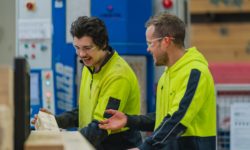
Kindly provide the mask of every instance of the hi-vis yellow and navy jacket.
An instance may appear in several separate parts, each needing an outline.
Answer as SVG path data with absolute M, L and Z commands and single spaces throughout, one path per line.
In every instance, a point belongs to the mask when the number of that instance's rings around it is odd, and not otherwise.
M 74 118 L 78 123 L 78 126 L 82 134 L 98 149 L 126 149 L 139 146 L 141 143 L 141 137 L 139 131 L 131 130 L 127 128 L 124 128 L 118 131 L 108 131 L 99 129 L 98 125 L 99 121 L 111 116 L 104 111 L 107 109 L 113 109 L 118 110 L 127 114 L 134 115 L 140 114 L 140 91 L 138 81 L 135 74 L 125 60 L 119 56 L 117 52 L 111 50 L 112 54 L 108 56 L 98 72 L 93 72 L 91 68 L 84 66 L 82 72 L 79 100 L 79 106 L 78 110 L 75 110 L 75 114 L 78 114 L 78 119 Z M 58 119 L 60 117 L 57 117 L 57 121 L 62 123 L 62 120 Z M 69 112 L 66 114 L 69 116 Z
M 166 68 L 159 81 L 157 86 L 156 113 L 139 119 L 132 116 L 129 117 L 128 126 L 136 126 L 132 120 L 140 120 L 144 123 L 137 121 L 138 124 L 144 124 L 144 128 L 152 129 L 153 121 L 155 122 L 153 135 L 148 138 L 145 141 L 139 148 L 144 150 L 153 149 L 176 150 L 215 150 L 216 132 L 216 103 L 214 82 L 211 74 L 208 68 L 208 64 L 204 57 L 199 53 L 195 47 L 192 47 L 187 50 L 183 57 L 180 58 L 173 66 Z

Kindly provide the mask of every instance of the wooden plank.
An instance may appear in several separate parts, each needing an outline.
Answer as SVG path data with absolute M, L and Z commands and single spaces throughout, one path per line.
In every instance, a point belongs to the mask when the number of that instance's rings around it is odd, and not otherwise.
M 13 72 L 11 67 L 7 66 L 0 66 L 0 149 L 3 150 L 9 150 L 13 149 L 13 124 L 14 117 L 13 112 Z
M 190 36 L 190 39 L 191 45 L 196 46 L 205 56 L 210 62 L 250 62 L 250 23 L 244 23 L 240 24 L 234 23 L 223 24 L 217 23 L 212 23 L 210 24 L 192 24 Z
M 32 131 L 25 143 L 24 149 L 27 150 L 64 150 L 63 139 L 63 138 L 60 132 L 52 131 Z
M 93 150 L 95 149 L 84 136 L 82 136 L 80 132 L 76 131 L 68 131 L 64 132 L 61 132 L 61 134 L 62 134 L 65 147 L 65 150 Z
M 5 105 L 6 105 L 11 108 L 13 108 L 13 71 L 11 67 L 7 66 L 0 66 L 0 105 L 4 104 Z
M 13 138 L 13 128 L 14 126 L 13 121 L 14 119 L 13 110 L 11 110 L 9 106 L 5 105 L 0 105 L 0 150 L 13 150 L 14 143 Z
M 214 4 L 209 0 L 190 0 L 190 4 L 189 6 L 191 15 L 192 14 L 197 14 L 212 13 L 225 13 L 240 12 L 238 13 L 246 12 L 250 12 L 250 0 L 242 0 L 242 5 L 240 6 L 235 5 L 231 4 L 229 4 L 227 5 L 220 1 L 218 4 Z
M 52 131 L 46 130 L 48 131 L 32 131 L 25 143 L 25 150 L 94 150 L 94 147 L 89 143 L 87 139 L 82 136 L 80 132 L 76 131 L 66 131 L 60 132 L 56 131 Z

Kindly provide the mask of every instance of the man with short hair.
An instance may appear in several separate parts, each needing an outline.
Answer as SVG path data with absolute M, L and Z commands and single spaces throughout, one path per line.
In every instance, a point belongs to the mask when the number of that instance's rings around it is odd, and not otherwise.
M 144 143 L 135 149 L 148 150 L 156 149 L 157 150 L 161 149 L 166 150 L 216 150 L 216 102 L 214 82 L 211 74 L 208 68 L 208 63 L 202 54 L 198 51 L 196 47 L 192 47 L 188 49 L 184 49 L 185 29 L 185 23 L 176 16 L 164 13 L 153 17 L 146 23 L 146 37 L 148 46 L 147 50 L 153 55 L 154 62 L 156 66 L 166 66 L 166 68 L 158 82 L 156 100 L 156 112 L 145 115 L 131 115 L 122 113 L 116 110 L 108 109 L 110 110 L 105 111 L 113 116 L 111 118 L 101 121 L 99 128 L 111 130 L 116 130 L 122 127 L 126 127 L 143 131 L 153 131 L 152 135 L 145 139 Z

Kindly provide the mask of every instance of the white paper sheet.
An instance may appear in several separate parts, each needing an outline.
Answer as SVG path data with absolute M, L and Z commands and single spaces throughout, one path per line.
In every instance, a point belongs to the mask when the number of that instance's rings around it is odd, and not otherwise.
M 250 105 L 249 103 L 237 103 L 232 105 L 231 106 L 231 113 L 230 140 L 230 150 L 248 150 L 250 146 Z
M 51 27 L 52 29 L 51 21 L 48 19 L 20 19 L 19 22 L 18 27 L 19 33 L 18 37 L 20 40 L 23 39 L 51 39 L 52 32 Z

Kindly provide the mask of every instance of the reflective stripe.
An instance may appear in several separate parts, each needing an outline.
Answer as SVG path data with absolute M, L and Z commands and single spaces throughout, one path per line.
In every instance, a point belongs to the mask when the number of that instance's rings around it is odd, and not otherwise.
M 197 88 L 199 82 L 200 76 L 200 71 L 196 69 L 192 69 L 191 72 L 187 86 L 184 96 L 181 101 L 179 107 L 178 111 L 175 112 L 170 118 L 171 119 L 166 119 L 166 121 L 160 125 L 159 131 L 156 132 L 152 139 L 155 140 L 156 140 L 156 136 L 162 136 L 159 134 L 165 132 L 167 133 L 165 137 L 159 138 L 164 140 L 154 143 L 153 145 L 165 142 L 171 134 L 175 131 L 176 127 L 180 124 L 181 119 L 183 118 L 187 111 L 187 110 L 191 103 Z

